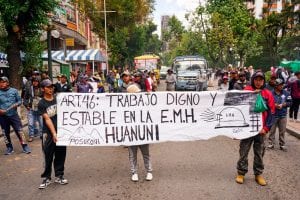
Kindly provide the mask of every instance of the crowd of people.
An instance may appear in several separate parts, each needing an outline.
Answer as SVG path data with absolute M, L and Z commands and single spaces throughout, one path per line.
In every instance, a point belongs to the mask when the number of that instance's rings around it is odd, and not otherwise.
M 0 77 L 0 123 L 1 127 L 4 132 L 4 138 L 7 149 L 4 155 L 11 155 L 14 151 L 10 136 L 10 126 L 12 126 L 18 138 L 24 153 L 28 154 L 32 152 L 27 142 L 32 142 L 36 136 L 42 140 L 42 147 L 44 154 L 45 167 L 41 176 L 43 180 L 39 187 L 41 189 L 46 188 L 51 182 L 51 170 L 54 163 L 55 182 L 63 185 L 68 183 L 68 180 L 64 178 L 64 165 L 66 157 L 66 147 L 56 146 L 57 136 L 57 126 L 56 103 L 55 94 L 61 92 L 77 92 L 82 93 L 99 92 L 97 93 L 110 92 L 132 93 L 141 92 L 155 92 L 157 89 L 157 82 L 154 72 L 150 71 L 135 71 L 131 72 L 127 69 L 111 70 L 105 78 L 103 73 L 96 72 L 91 77 L 86 73 L 71 72 L 70 77 L 64 74 L 58 74 L 56 84 L 50 80 L 46 73 L 40 73 L 37 71 L 33 71 L 28 79 L 24 79 L 22 93 L 21 97 L 17 90 L 9 86 L 9 81 L 7 77 Z M 263 121 L 263 126 L 258 135 L 246 139 L 240 140 L 240 157 L 237 164 L 237 173 L 236 182 L 242 184 L 244 181 L 244 177 L 248 170 L 248 154 L 253 142 L 254 160 L 253 168 L 256 182 L 261 185 L 266 185 L 266 182 L 262 175 L 264 169 L 263 158 L 265 147 L 265 137 L 269 131 L 267 148 L 273 149 L 275 145 L 275 134 L 277 126 L 279 130 L 279 144 L 281 150 L 287 151 L 285 140 L 285 133 L 287 122 L 288 107 L 290 107 L 289 114 L 292 122 L 300 122 L 297 117 L 300 100 L 300 71 L 287 75 L 282 68 L 273 71 L 270 78 L 267 82 L 265 75 L 262 71 L 255 71 L 251 66 L 248 68 L 235 69 L 230 66 L 227 71 L 221 70 L 216 72 L 216 76 L 219 77 L 218 85 L 218 89 L 222 91 L 235 90 L 249 90 L 261 95 L 267 105 L 266 110 L 262 111 Z M 137 150 L 141 150 L 144 161 L 145 168 L 147 172 L 146 179 L 149 181 L 153 179 L 151 162 L 149 148 L 149 144 L 144 145 L 132 146 L 128 146 L 131 177 L 131 181 L 139 181 L 137 169 Z M 27 111 L 28 123 L 28 135 L 24 134 L 20 118 L 17 112 L 17 107 L 23 104 Z M 169 69 L 166 79 L 166 91 L 175 91 L 175 86 L 176 78 L 171 69 Z M 108 84 L 108 89 L 106 92 L 103 85 Z

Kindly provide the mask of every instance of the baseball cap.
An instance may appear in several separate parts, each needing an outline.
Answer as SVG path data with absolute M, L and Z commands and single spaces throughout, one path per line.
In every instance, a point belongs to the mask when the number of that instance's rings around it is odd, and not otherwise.
M 264 73 L 260 71 L 258 71 L 253 74 L 253 78 L 260 77 L 265 78 Z
M 31 73 L 34 75 L 38 75 L 39 73 L 40 72 L 36 70 Z
M 44 79 L 41 83 L 41 87 L 44 87 L 53 86 L 53 84 L 51 80 L 49 79 Z
M 133 75 L 136 77 L 142 77 L 142 73 L 141 72 L 137 72 Z
M 246 73 L 244 72 L 240 72 L 239 75 L 239 77 L 246 76 Z
M 137 84 L 133 84 L 127 87 L 127 92 L 130 93 L 136 93 L 141 92 L 141 90 Z
M 67 77 L 65 74 L 61 74 L 61 78 L 62 77 L 68 78 Z
M 32 83 L 34 81 L 39 82 L 39 79 L 35 77 L 36 78 L 32 78 Z
M 121 76 L 122 77 L 126 75 L 126 76 L 130 76 L 130 73 L 126 71 L 122 73 Z
M 9 82 L 8 78 L 5 76 L 1 76 L 3 77 L 0 77 L 1 82 L 2 81 Z
M 277 86 L 285 83 L 284 82 L 282 79 L 278 78 L 278 80 L 277 78 L 275 82 L 276 86 Z

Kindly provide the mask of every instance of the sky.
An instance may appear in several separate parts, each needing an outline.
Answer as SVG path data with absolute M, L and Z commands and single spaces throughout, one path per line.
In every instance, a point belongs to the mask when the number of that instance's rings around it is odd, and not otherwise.
M 157 32 L 159 36 L 160 34 L 160 28 L 161 16 L 164 15 L 174 15 L 182 22 L 184 26 L 185 26 L 189 25 L 185 19 L 185 14 L 189 12 L 194 11 L 195 9 L 199 4 L 199 0 L 156 0 L 155 5 L 155 10 L 153 13 L 153 20 L 154 22 L 157 26 Z M 201 0 L 202 3 L 205 0 Z

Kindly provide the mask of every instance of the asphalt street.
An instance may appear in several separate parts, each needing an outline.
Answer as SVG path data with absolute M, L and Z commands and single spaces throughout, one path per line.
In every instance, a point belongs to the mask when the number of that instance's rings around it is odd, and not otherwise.
M 153 200 L 168 199 L 172 200 L 214 199 L 230 200 L 235 199 L 299 199 L 300 177 L 300 140 L 287 134 L 286 139 L 288 152 L 279 151 L 278 143 L 275 149 L 266 151 L 264 159 L 265 163 L 265 170 L 264 175 L 268 183 L 265 187 L 260 186 L 255 182 L 252 169 L 253 155 L 252 149 L 249 155 L 249 170 L 243 185 L 235 183 L 236 169 L 236 163 L 238 159 L 239 141 L 224 137 L 217 137 L 212 139 L 190 142 L 169 142 L 150 145 L 154 177 L 152 181 L 146 181 L 142 158 L 139 151 L 139 171 L 140 181 L 135 183 L 130 180 L 128 149 L 123 147 L 68 147 L 65 173 L 65 177 L 69 180 L 69 184 L 65 185 L 52 184 L 43 190 L 37 189 L 41 181 L 40 175 L 43 169 L 43 158 L 40 141 L 37 137 L 30 145 L 32 153 L 28 155 L 21 153 L 21 148 L 14 136 L 14 141 L 15 152 L 9 156 L 2 155 L 5 150 L 3 138 L 0 139 L 0 187 L 0 200 L 13 200 L 17 199 L 28 200 L 51 199 L 70 199 L 74 200 L 105 199 L 111 200 L 134 199 L 149 199 Z M 165 87 L 163 81 L 160 86 L 160 91 Z

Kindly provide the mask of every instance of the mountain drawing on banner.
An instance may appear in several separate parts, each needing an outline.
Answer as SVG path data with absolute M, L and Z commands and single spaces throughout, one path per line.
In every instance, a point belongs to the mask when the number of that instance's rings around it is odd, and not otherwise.
M 100 133 L 99 133 L 97 129 L 93 129 L 90 134 L 88 132 L 87 136 L 88 134 L 89 138 L 94 139 L 99 139 L 103 141 L 104 142 L 105 142 L 103 138 Z
M 64 134 L 63 133 L 63 137 L 59 137 L 58 139 L 62 141 L 71 141 L 71 139 L 80 139 L 85 138 L 86 131 L 85 130 L 83 127 L 84 126 L 82 126 L 78 127 L 74 132 L 72 132 L 64 128 L 63 127 L 58 130 L 62 130 Z
M 103 138 L 97 129 L 93 128 L 91 132 L 87 132 L 84 128 L 83 126 L 79 126 L 72 134 L 72 132 L 64 128 L 61 128 L 59 129 L 64 131 L 63 137 L 59 137 L 58 139 L 62 141 L 67 141 L 83 139 L 99 139 L 104 142 L 104 140 Z

